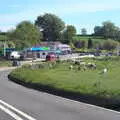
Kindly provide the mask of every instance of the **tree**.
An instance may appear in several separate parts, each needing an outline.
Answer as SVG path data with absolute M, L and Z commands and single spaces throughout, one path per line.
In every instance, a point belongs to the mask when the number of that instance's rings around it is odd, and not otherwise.
M 91 38 L 89 38 L 88 41 L 88 49 L 92 48 L 93 47 L 93 43 Z
M 86 41 L 82 40 L 78 40 L 74 42 L 75 47 L 81 49 L 81 48 L 85 49 L 86 47 Z
M 68 25 L 64 31 L 63 34 L 63 41 L 64 43 L 68 43 L 73 42 L 73 38 L 76 34 L 76 28 L 74 26 L 70 25 Z
M 119 43 L 116 41 L 112 40 L 108 39 L 110 40 L 106 40 L 103 44 L 103 49 L 111 51 L 109 50 L 111 50 L 115 49 L 118 45 Z
M 15 43 L 14 45 L 13 41 L 9 41 L 6 43 L 8 48 L 15 48 Z
M 87 35 L 87 30 L 84 28 L 82 28 L 81 31 L 81 35 Z
M 82 48 L 82 42 L 79 40 L 78 40 L 74 42 L 75 47 L 78 48 Z
M 114 24 L 115 23 L 113 23 L 109 21 L 105 21 L 104 23 L 103 21 L 103 34 L 105 38 L 114 38 L 114 33 L 116 28 Z
M 63 21 L 57 16 L 53 14 L 47 14 L 49 13 L 42 15 L 37 17 L 37 20 L 35 21 L 35 25 L 39 27 L 43 34 L 44 40 L 47 41 L 56 41 L 60 40 L 62 32 L 61 34 L 62 30 L 63 32 L 64 26 L 65 26 Z
M 94 31 L 94 35 L 97 36 L 102 36 L 107 39 L 110 39 L 108 38 L 116 40 L 120 40 L 120 28 L 116 26 L 115 25 L 115 24 L 109 21 L 106 21 L 102 23 L 102 26 L 95 26 Z
M 95 26 L 94 29 L 94 35 L 97 36 L 103 36 L 103 28 L 100 26 Z
M 21 23 L 17 25 L 16 29 L 8 33 L 8 39 L 13 41 L 15 43 L 16 47 L 20 49 L 28 47 L 32 47 L 31 46 L 36 44 L 39 43 L 42 38 L 42 34 L 39 30 L 35 25 L 28 21 L 25 21 L 21 22 Z
M 82 44 L 82 48 L 85 49 L 86 47 L 86 41 L 82 40 L 81 42 Z
M 116 40 L 120 40 L 120 28 L 119 27 L 115 27 L 114 34 L 113 38 L 114 37 L 113 39 Z

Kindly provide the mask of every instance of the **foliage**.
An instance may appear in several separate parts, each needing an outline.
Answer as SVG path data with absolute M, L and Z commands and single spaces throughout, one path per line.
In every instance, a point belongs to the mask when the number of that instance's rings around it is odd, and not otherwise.
M 47 13 L 47 14 L 42 15 L 37 17 L 37 20 L 35 21 L 35 25 L 37 25 L 40 29 L 42 31 L 43 35 L 45 41 L 56 41 L 60 40 L 61 36 L 61 32 L 63 31 L 64 27 L 65 26 L 63 21 L 57 16 L 56 15 Z
M 13 41 L 9 41 L 5 44 L 7 44 L 7 48 L 15 48 L 15 43 L 14 45 Z
M 103 34 L 105 38 L 113 38 L 115 29 L 115 27 L 114 23 L 108 21 L 104 21 L 106 22 L 103 22 Z
M 103 30 L 101 26 L 95 26 L 94 29 L 94 34 L 97 36 L 102 36 L 103 34 Z
M 70 47 L 74 49 L 75 47 L 74 43 L 72 42 L 68 45 L 70 45 Z
M 71 41 L 72 43 L 74 39 L 73 39 L 76 35 L 76 28 L 74 26 L 70 25 L 68 25 L 65 29 L 63 33 L 63 41 L 64 43 L 68 43 L 68 45 Z
M 114 50 L 119 44 L 119 42 L 111 39 L 105 39 L 104 37 L 98 36 L 77 36 L 73 39 L 77 39 L 74 41 L 74 44 L 76 48 L 81 48 L 79 49 L 84 48 L 88 48 L 88 44 L 87 46 L 86 43 L 90 44 L 89 43 L 90 38 L 92 41 L 92 45 L 90 49 L 88 50 L 93 49 L 108 50 Z M 85 41 L 85 45 L 82 45 L 82 41 Z M 83 46 L 85 47 L 82 47 Z
M 103 49 L 111 51 L 109 50 L 111 50 L 115 49 L 118 45 L 119 43 L 115 41 L 111 40 L 106 40 L 103 44 Z
M 120 40 L 120 28 L 116 26 L 115 25 L 115 24 L 109 21 L 106 21 L 102 23 L 102 26 L 95 26 L 94 31 L 94 35 L 97 35 L 104 36 L 104 38 L 108 39 L 108 38 L 116 40 Z
M 93 47 L 93 43 L 91 38 L 89 38 L 88 41 L 88 49 L 92 48 Z
M 86 41 L 82 40 L 80 41 L 74 41 L 74 44 L 76 48 L 84 48 L 82 49 L 86 48 Z
M 0 41 L 3 40 L 7 40 L 7 35 L 1 35 L 0 33 Z
M 81 35 L 87 35 L 87 30 L 84 28 L 82 28 L 81 31 Z
M 32 45 L 36 45 L 34 44 L 39 43 L 42 38 L 42 35 L 38 28 L 33 24 L 31 22 L 27 21 L 24 21 L 19 24 L 17 26 L 15 30 L 9 32 L 8 37 L 8 39 L 13 41 L 15 44 L 17 48 L 22 49 L 20 48 L 31 47 Z

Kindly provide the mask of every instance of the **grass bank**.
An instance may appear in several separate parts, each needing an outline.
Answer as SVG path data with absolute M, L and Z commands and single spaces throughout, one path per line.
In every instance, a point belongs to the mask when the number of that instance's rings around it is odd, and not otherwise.
M 66 62 L 58 63 L 54 65 L 51 67 L 45 67 L 43 66 L 38 68 L 30 67 L 30 66 L 17 69 L 10 73 L 9 78 L 16 82 L 24 85 L 30 87 L 40 90 L 44 90 L 55 94 L 69 97 L 74 99 L 74 98 L 84 102 L 105 106 L 109 107 L 116 104 L 116 105 L 120 104 L 120 77 L 119 73 L 120 69 L 120 58 L 105 58 L 101 59 L 84 59 L 84 62 L 88 63 L 89 62 L 93 62 L 97 65 L 97 69 L 87 69 L 86 71 L 78 70 L 78 65 L 74 65 L 74 63 L 72 62 Z M 109 71 L 105 74 L 100 74 L 100 72 L 105 68 L 109 69 L 107 70 Z M 68 69 L 71 64 L 73 65 L 73 69 L 72 70 Z
M 0 59 L 0 67 L 11 67 L 12 65 L 12 61 L 8 61 L 3 59 Z

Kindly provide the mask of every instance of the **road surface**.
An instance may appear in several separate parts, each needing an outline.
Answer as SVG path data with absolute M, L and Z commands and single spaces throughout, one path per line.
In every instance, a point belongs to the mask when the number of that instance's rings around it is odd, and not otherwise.
M 120 113 L 108 110 L 98 107 L 86 104 L 79 102 L 77 102 L 60 97 L 41 92 L 27 88 L 24 87 L 8 80 L 7 76 L 10 71 L 11 70 L 6 70 L 2 71 L 1 69 L 0 74 L 0 120 L 120 120 Z

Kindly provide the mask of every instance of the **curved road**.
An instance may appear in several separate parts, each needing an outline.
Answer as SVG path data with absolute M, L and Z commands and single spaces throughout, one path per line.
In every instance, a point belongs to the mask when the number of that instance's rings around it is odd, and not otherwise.
M 8 80 L 7 76 L 10 71 L 11 70 L 7 70 L 3 71 L 0 71 L 0 106 L 2 106 L 7 109 L 11 111 L 23 119 L 20 120 L 116 120 L 120 120 L 120 113 L 113 111 L 108 110 L 98 107 L 70 100 L 60 97 L 52 95 L 46 93 L 33 90 L 22 86 L 12 82 Z M 16 118 L 11 117 L 10 114 L 6 113 L 3 109 L 0 108 L 0 120 L 16 120 L 14 119 Z M 20 113 L 16 112 L 1 102 L 3 101 L 8 104 L 13 106 L 15 108 L 25 113 L 25 115 L 29 115 L 30 118 L 23 116 Z M 18 120 L 19 120 L 21 119 L 15 119 Z

